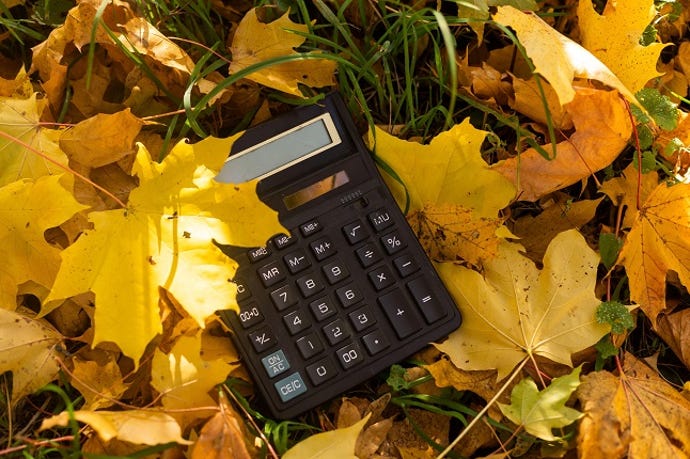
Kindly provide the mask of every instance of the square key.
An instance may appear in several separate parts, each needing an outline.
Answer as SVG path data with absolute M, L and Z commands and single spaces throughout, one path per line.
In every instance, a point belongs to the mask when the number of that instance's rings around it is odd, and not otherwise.
M 323 346 L 321 342 L 316 333 L 310 333 L 296 340 L 297 347 L 304 359 L 308 359 L 319 353 L 323 350 Z
M 256 352 L 260 353 L 266 350 L 275 345 L 276 345 L 277 341 L 269 326 L 264 326 L 249 334 L 248 337 L 254 348 Z
M 370 355 L 374 355 L 384 350 L 389 346 L 388 342 L 385 337 L 381 330 L 376 330 L 362 337 L 362 340 Z
M 308 298 L 312 296 L 320 291 L 324 289 L 324 285 L 320 279 L 316 277 L 312 274 L 308 274 L 299 278 L 296 282 L 304 298 Z
M 313 314 L 317 321 L 322 321 L 331 316 L 337 312 L 335 307 L 331 301 L 328 297 L 323 297 L 312 301 L 309 305 Z
M 283 316 L 283 320 L 290 334 L 294 335 L 308 328 L 311 324 L 309 317 L 306 312 L 304 313 L 299 309 Z
M 341 281 L 349 276 L 349 272 L 346 267 L 339 259 L 335 259 L 334 261 L 328 264 L 323 266 L 322 269 L 330 285 L 332 285 Z
M 363 246 L 355 251 L 358 258 L 362 267 L 366 268 L 374 264 L 381 259 L 381 255 L 379 249 L 371 243 L 368 243 Z
M 299 298 L 296 291 L 290 284 L 286 284 L 271 292 L 270 296 L 273 303 L 280 312 L 296 304 L 299 300 Z
M 367 238 L 368 234 L 364 226 L 361 221 L 357 220 L 344 226 L 342 229 L 343 232 L 350 244 L 353 245 Z
M 272 378 L 290 369 L 290 365 L 283 351 L 280 349 L 260 359 L 269 377 Z
M 318 361 L 311 365 L 307 366 L 306 370 L 309 377 L 314 385 L 319 385 L 335 377 L 338 373 L 337 369 L 330 358 L 326 357 Z
M 356 343 L 352 343 L 337 350 L 336 355 L 342 367 L 346 370 L 364 361 L 364 355 Z
M 274 383 L 275 388 L 282 401 L 286 402 L 308 391 L 307 387 L 301 377 L 300 372 L 296 372 Z

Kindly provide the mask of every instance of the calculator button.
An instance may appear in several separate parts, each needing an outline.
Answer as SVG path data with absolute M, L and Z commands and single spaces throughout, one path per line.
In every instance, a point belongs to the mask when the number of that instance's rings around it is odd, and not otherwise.
M 290 253 L 284 256 L 283 259 L 288 268 L 291 274 L 295 274 L 309 267 L 311 263 L 307 257 L 305 252 L 301 250 L 297 250 Z
M 402 249 L 406 247 L 406 244 L 402 241 L 398 232 L 394 230 L 394 232 L 389 233 L 380 238 L 382 244 L 389 255 L 393 255 Z
M 362 267 L 366 268 L 372 265 L 381 259 L 381 254 L 377 247 L 372 244 L 368 243 L 355 251 L 356 254 Z
M 336 295 L 341 305 L 346 308 L 357 303 L 363 299 L 362 295 L 357 288 L 351 284 L 340 288 L 336 290 Z
M 296 242 L 296 238 L 285 234 L 280 234 L 273 237 L 272 240 L 274 246 L 278 249 L 282 249 L 290 245 L 295 242 Z
M 341 281 L 349 276 L 349 272 L 345 266 L 341 261 L 336 259 L 336 260 L 322 267 L 322 269 L 328 281 L 331 285 Z
M 388 227 L 394 223 L 391 216 L 387 210 L 382 208 L 373 212 L 368 215 L 369 220 L 374 229 L 378 232 Z
M 285 285 L 273 291 L 269 294 L 273 303 L 279 311 L 285 310 L 291 306 L 296 305 L 299 299 L 296 290 L 290 285 Z
M 416 310 L 414 305 L 410 304 L 407 300 L 402 291 L 396 289 L 391 292 L 379 298 L 379 303 L 382 307 L 388 318 L 392 324 L 399 338 L 404 338 L 418 331 L 422 325 L 422 320 Z
M 283 320 L 287 328 L 291 335 L 294 335 L 304 330 L 310 326 L 311 322 L 306 314 L 304 314 L 298 310 L 283 316 Z
M 439 301 L 435 301 L 436 296 L 424 278 L 419 278 L 408 283 L 407 287 L 415 301 L 421 310 L 428 323 L 432 323 L 446 316 L 446 312 Z
M 260 359 L 269 377 L 272 378 L 290 369 L 290 365 L 283 351 L 284 350 L 278 350 Z
M 245 300 L 251 297 L 251 292 L 247 285 L 244 281 L 239 279 L 235 279 L 234 282 L 237 286 L 236 295 L 236 301 L 240 302 Z
M 276 339 L 272 332 L 271 327 L 265 326 L 247 335 L 250 341 L 256 352 L 262 352 L 270 348 L 276 343 Z
M 322 321 L 336 313 L 336 310 L 329 298 L 323 297 L 311 302 L 310 305 L 313 314 L 317 321 Z
M 322 226 L 317 219 L 314 219 L 300 225 L 300 230 L 303 236 L 307 237 L 321 230 Z
M 261 322 L 264 318 L 256 303 L 254 302 L 245 305 L 241 305 L 239 311 L 238 315 L 241 324 L 244 329 L 248 328 L 252 326 L 257 323 Z
M 336 320 L 323 327 L 323 331 L 328 341 L 332 346 L 344 340 L 350 336 L 350 332 L 345 323 L 342 319 L 336 319 Z
M 263 266 L 257 270 L 257 274 L 261 280 L 265 287 L 271 286 L 285 279 L 286 275 L 285 271 L 281 266 L 278 261 L 274 261 Z
M 362 340 L 370 355 L 374 355 L 380 352 L 389 346 L 389 345 L 383 333 L 379 330 L 376 330 L 362 337 Z
M 324 358 L 305 368 L 312 382 L 316 386 L 322 384 L 337 375 L 338 371 L 330 358 Z
M 357 221 L 350 223 L 346 225 L 342 228 L 343 232 L 350 244 L 354 245 L 355 244 L 367 238 L 368 235 L 366 230 L 361 221 L 357 220 Z
M 258 247 L 256 248 L 252 248 L 247 251 L 247 255 L 250 261 L 250 262 L 254 263 L 269 256 L 271 254 L 270 250 L 266 247 Z
M 317 335 L 315 333 L 311 333 L 300 338 L 296 342 L 297 348 L 304 359 L 308 359 L 319 353 L 323 350 L 323 346 Z
M 306 275 L 298 278 L 296 282 L 303 296 L 307 298 L 315 294 L 324 289 L 323 283 L 317 278 L 312 275 Z
M 368 276 L 372 284 L 377 291 L 385 288 L 395 283 L 395 280 L 393 275 L 388 267 L 384 265 L 368 273 Z
M 274 386 L 280 397 L 283 402 L 286 402 L 308 391 L 307 388 L 298 371 L 292 374 L 276 382 Z
M 356 343 L 352 343 L 337 350 L 336 353 L 338 359 L 342 367 L 346 370 L 357 364 L 362 362 L 364 358 L 363 354 Z
M 323 260 L 337 252 L 335 246 L 328 237 L 322 237 L 310 243 L 310 247 L 316 259 L 320 261 Z
M 394 264 L 397 270 L 401 277 L 406 277 L 415 272 L 419 269 L 418 263 L 409 255 L 403 255 L 393 260 Z
M 349 314 L 350 321 L 357 332 L 359 332 L 376 323 L 376 320 L 369 307 L 363 307 Z

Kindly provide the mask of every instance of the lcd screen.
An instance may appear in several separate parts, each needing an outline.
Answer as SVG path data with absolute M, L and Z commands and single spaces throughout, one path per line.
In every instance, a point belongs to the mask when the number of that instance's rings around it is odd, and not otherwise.
M 328 177 L 303 188 L 296 192 L 284 197 L 283 201 L 287 209 L 291 210 L 316 198 L 349 182 L 349 178 L 346 172 L 344 170 L 336 173 Z
M 216 179 L 221 182 L 232 183 L 241 183 L 257 178 L 261 178 L 284 169 L 341 142 L 337 131 L 329 114 L 324 114 L 257 144 L 228 158 Z

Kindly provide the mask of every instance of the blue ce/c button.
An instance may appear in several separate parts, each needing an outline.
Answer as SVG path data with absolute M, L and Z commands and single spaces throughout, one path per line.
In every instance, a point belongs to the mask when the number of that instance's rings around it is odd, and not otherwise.
M 286 402 L 306 392 L 307 388 L 298 371 L 292 374 L 276 382 L 274 385 L 282 401 Z

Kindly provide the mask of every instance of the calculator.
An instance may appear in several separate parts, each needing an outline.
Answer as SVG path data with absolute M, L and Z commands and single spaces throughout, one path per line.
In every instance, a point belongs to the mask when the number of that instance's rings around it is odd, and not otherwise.
M 300 107 L 247 130 L 235 143 L 216 180 L 228 183 L 239 183 L 258 178 L 257 193 L 260 199 L 278 213 L 279 220 L 290 233 L 274 235 L 263 246 L 235 251 L 238 311 L 218 311 L 223 321 L 230 327 L 235 344 L 269 411 L 277 419 L 293 418 L 345 392 L 413 354 L 431 342 L 442 339 L 461 324 L 461 316 L 383 180 L 346 107 L 336 92 L 313 105 Z

